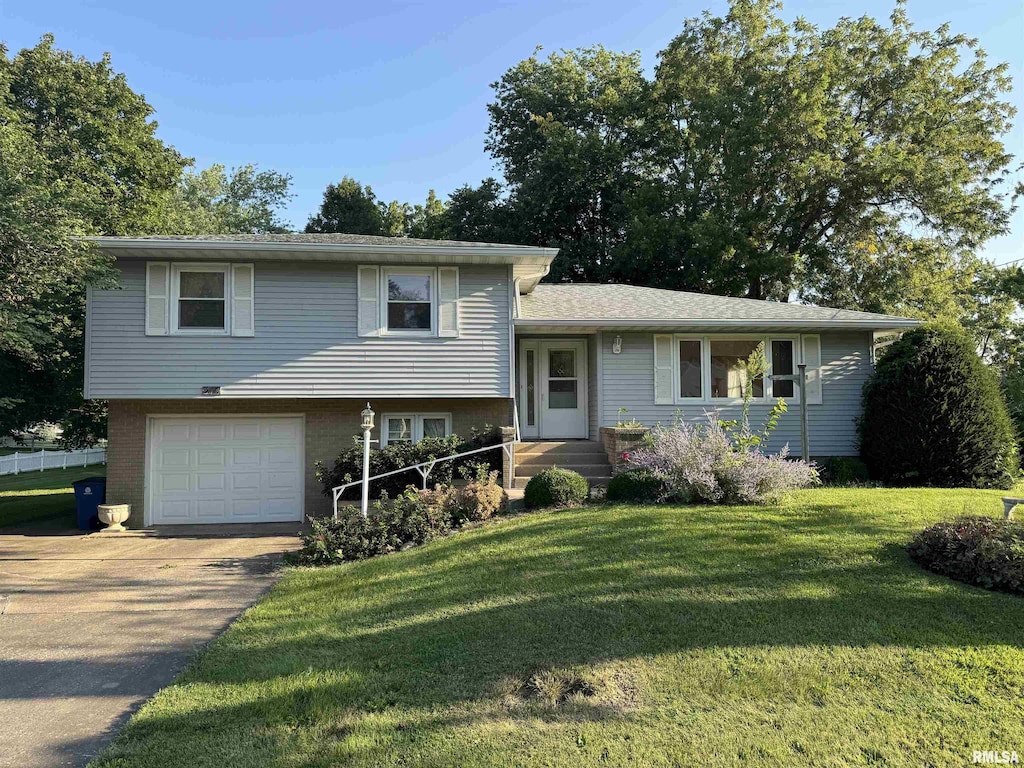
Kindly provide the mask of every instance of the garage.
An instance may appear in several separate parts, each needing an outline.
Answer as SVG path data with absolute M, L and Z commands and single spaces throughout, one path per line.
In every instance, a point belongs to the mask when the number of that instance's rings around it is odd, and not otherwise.
M 150 417 L 149 422 L 149 454 L 146 484 L 148 496 L 147 524 L 207 524 L 281 522 L 301 521 L 303 517 L 303 416 L 191 417 Z

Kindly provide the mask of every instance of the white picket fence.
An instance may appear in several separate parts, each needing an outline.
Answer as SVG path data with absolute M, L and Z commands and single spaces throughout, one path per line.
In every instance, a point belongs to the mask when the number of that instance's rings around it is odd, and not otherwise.
M 75 467 L 83 467 L 93 464 L 106 464 L 106 448 L 91 448 L 68 451 L 52 451 L 42 450 L 37 452 L 23 453 L 16 453 L 0 457 L 0 475 L 17 474 L 26 472 Z

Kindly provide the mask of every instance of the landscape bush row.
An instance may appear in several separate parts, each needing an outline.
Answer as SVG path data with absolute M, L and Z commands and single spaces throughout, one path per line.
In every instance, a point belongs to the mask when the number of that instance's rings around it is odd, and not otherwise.
M 431 471 L 429 480 L 432 485 L 449 485 L 465 468 L 472 472 L 478 464 L 485 463 L 491 472 L 502 473 L 501 430 L 487 425 L 482 431 L 474 430 L 468 439 L 455 434 L 441 438 L 426 438 L 414 443 L 392 443 L 370 452 L 370 475 L 374 476 L 422 463 L 489 446 L 495 446 L 494 451 L 486 451 L 455 460 L 438 462 Z M 316 463 L 316 475 L 326 495 L 331 495 L 331 489 L 360 479 L 362 475 L 363 437 L 358 435 L 353 437 L 353 445 L 337 457 L 330 469 L 320 461 Z M 403 492 L 409 484 L 420 485 L 422 481 L 417 469 L 411 469 L 374 481 L 374 491 L 387 493 L 392 497 Z M 341 498 L 359 498 L 360 490 L 359 485 L 348 488 Z
M 331 565 L 346 561 L 360 560 L 392 552 L 446 535 L 470 522 L 488 519 L 505 508 L 505 492 L 498 483 L 498 476 L 484 465 L 478 465 L 475 477 L 463 486 L 439 485 L 427 490 L 417 490 L 409 485 L 393 497 L 385 490 L 364 516 L 358 508 L 351 506 L 340 508 L 337 517 L 310 518 L 310 533 L 303 537 L 303 547 L 288 558 L 295 565 Z

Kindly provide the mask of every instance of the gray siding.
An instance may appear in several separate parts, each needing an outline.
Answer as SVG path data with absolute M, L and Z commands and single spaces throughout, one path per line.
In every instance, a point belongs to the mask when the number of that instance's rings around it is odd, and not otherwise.
M 871 372 L 871 334 L 862 332 L 840 333 L 821 333 L 823 404 L 808 406 L 810 452 L 813 456 L 857 455 L 855 419 L 860 414 L 860 397 L 862 386 Z M 601 426 L 615 425 L 620 406 L 628 408 L 628 415 L 651 427 L 658 422 L 671 425 L 678 411 L 686 421 L 699 422 L 705 420 L 705 412 L 717 406 L 709 405 L 654 405 L 653 333 L 623 333 L 622 353 L 618 355 L 611 354 L 611 343 L 615 334 L 604 333 L 602 341 Z M 800 454 L 799 408 L 794 405 L 782 418 L 768 447 L 775 451 L 788 442 L 791 454 Z M 757 404 L 751 406 L 751 423 L 756 427 L 762 423 L 771 405 Z M 720 408 L 722 418 L 738 418 L 741 410 L 737 405 Z
M 87 395 L 93 399 L 199 397 L 201 385 L 221 386 L 223 397 L 509 397 L 509 283 L 507 266 L 460 267 L 460 336 L 456 338 L 362 338 L 357 335 L 356 266 L 315 263 L 255 263 L 255 337 L 145 336 L 144 262 L 121 260 L 122 289 L 90 292 L 88 324 Z

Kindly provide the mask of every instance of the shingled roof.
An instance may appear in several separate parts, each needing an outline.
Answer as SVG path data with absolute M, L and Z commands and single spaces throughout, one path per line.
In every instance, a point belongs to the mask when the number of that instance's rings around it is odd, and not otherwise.
M 667 325 L 719 325 L 725 323 L 741 325 L 798 325 L 887 328 L 913 327 L 918 321 L 897 316 L 837 309 L 801 304 L 758 300 L 617 284 L 540 284 L 530 294 L 521 296 L 519 324 L 588 325 Z
M 441 240 L 340 233 L 286 233 L 284 234 L 223 234 L 201 235 L 151 235 L 117 239 L 137 241 L 167 241 L 229 243 L 259 243 L 349 245 L 391 246 L 396 245 L 463 248 L 467 247 L 523 250 L 531 246 L 465 241 Z M 116 238 L 103 238 L 108 241 Z

